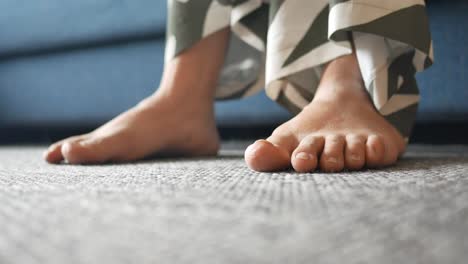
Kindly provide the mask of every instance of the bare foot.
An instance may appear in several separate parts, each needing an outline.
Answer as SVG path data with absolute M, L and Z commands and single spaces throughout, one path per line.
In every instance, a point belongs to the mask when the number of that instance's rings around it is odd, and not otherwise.
M 45 152 L 44 157 L 49 163 L 58 163 L 64 160 L 73 164 L 81 164 L 130 161 L 141 159 L 153 154 L 161 154 L 168 153 L 187 156 L 216 155 L 219 148 L 219 137 L 214 118 L 214 98 L 219 72 L 223 63 L 230 32 L 226 29 L 215 33 L 196 44 L 189 49 L 170 61 L 166 67 L 160 89 L 153 95 L 143 101 L 135 107 L 124 113 L 91 133 L 66 139 L 54 144 Z
M 359 170 L 365 168 L 375 168 L 393 165 L 405 150 L 406 144 L 401 134 L 378 113 L 372 104 L 365 90 L 361 75 L 354 55 L 348 55 L 337 59 L 329 64 L 323 75 L 321 83 L 314 99 L 303 111 L 289 121 L 278 127 L 267 140 L 259 140 L 247 148 L 245 155 L 246 161 L 250 168 L 257 171 L 274 171 L 286 169 L 291 166 L 298 172 L 311 172 L 317 169 L 327 172 L 338 172 L 345 169 L 352 170 Z
M 219 140 L 212 107 L 209 103 L 202 105 L 196 105 L 192 102 L 181 102 L 167 96 L 158 94 L 143 101 L 135 107 L 124 113 L 91 133 L 70 138 L 52 145 L 45 154 L 45 159 L 51 163 L 57 163 L 64 160 L 72 164 L 86 164 L 93 163 L 133 161 L 146 157 L 156 152 L 161 153 L 169 152 L 181 155 L 195 156 L 216 155 L 219 148 Z

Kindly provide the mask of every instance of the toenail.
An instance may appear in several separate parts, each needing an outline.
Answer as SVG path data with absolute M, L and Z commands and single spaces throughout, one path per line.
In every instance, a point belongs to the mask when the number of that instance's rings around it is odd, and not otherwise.
M 338 159 L 333 157 L 331 157 L 327 159 L 327 162 L 332 163 L 338 163 Z
M 362 158 L 358 155 L 355 154 L 351 155 L 351 160 L 358 161 L 362 160 L 360 159 Z
M 311 154 L 305 152 L 301 152 L 295 155 L 296 160 L 297 159 L 304 160 L 312 160 L 314 156 Z

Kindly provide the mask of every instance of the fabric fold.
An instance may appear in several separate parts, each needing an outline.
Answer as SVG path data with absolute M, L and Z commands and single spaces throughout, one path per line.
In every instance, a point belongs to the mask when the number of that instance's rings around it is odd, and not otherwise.
M 419 99 L 419 90 L 416 83 L 415 74 L 429 67 L 433 61 L 433 49 L 424 0 L 316 0 L 312 1 L 304 0 L 169 0 L 168 42 L 165 57 L 170 60 L 206 36 L 224 28 L 230 27 L 233 34 L 224 69 L 221 75 L 217 97 L 221 99 L 246 96 L 256 93 L 264 86 L 268 96 L 295 114 L 312 101 L 325 65 L 329 62 L 341 56 L 352 53 L 354 47 L 366 88 L 376 108 L 405 138 L 409 137 L 416 116 Z

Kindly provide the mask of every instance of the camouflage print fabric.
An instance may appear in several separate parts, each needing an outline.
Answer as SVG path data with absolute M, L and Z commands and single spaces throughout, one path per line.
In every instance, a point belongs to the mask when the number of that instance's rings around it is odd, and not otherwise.
M 297 113 L 312 100 L 320 79 L 325 64 L 336 58 L 353 52 L 353 43 L 367 90 L 377 110 L 408 139 L 415 119 L 420 97 L 415 77 L 416 73 L 425 69 L 431 65 L 433 60 L 433 51 L 428 19 L 423 0 L 254 0 L 168 0 L 169 15 L 166 51 L 166 62 L 170 60 L 205 37 L 221 29 L 229 27 L 232 33 L 228 55 L 220 78 L 217 99 L 248 96 L 255 93 L 264 87 L 268 96 L 291 111 Z

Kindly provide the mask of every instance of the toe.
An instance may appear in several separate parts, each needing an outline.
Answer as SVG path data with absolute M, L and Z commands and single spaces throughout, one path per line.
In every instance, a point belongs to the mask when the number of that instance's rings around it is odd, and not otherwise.
M 271 143 L 276 147 L 287 153 L 288 153 L 288 161 L 289 163 L 291 154 L 298 145 L 298 141 L 294 134 L 291 130 L 280 127 L 275 130 L 269 138 L 267 138 L 267 141 Z
M 71 164 L 90 164 L 101 163 L 109 161 L 118 153 L 116 147 L 122 143 L 115 142 L 114 137 L 101 137 L 95 136 L 86 139 L 75 141 L 69 141 L 64 143 L 62 147 L 62 154 L 67 162 Z M 121 142 L 125 142 L 123 139 Z
M 285 147 L 284 143 L 281 145 L 272 142 L 268 140 L 258 140 L 253 144 L 248 147 L 245 152 L 245 159 L 248 166 L 253 170 L 261 172 L 268 172 L 282 170 L 287 169 L 290 165 L 290 153 L 289 149 Z
M 344 170 L 344 155 L 345 137 L 338 135 L 331 135 L 326 137 L 325 142 L 324 150 L 320 158 L 320 170 L 327 172 L 336 172 Z
M 365 164 L 365 158 L 366 142 L 365 137 L 357 135 L 346 135 L 345 160 L 345 167 L 350 170 L 359 170 L 363 168 Z
M 61 148 L 61 151 L 63 158 L 67 163 L 72 164 L 79 164 L 84 163 L 83 152 L 85 152 L 83 147 L 82 146 L 79 142 L 80 141 L 67 141 L 65 142 L 64 142 Z
M 367 140 L 366 147 L 366 166 L 370 168 L 375 168 L 382 167 L 384 164 L 385 145 L 382 137 L 377 135 L 370 135 Z
M 54 144 L 53 144 L 44 152 L 43 157 L 47 162 L 52 164 L 56 164 L 60 162 L 64 159 L 61 150 L 63 142 L 58 142 Z
M 324 145 L 325 141 L 323 137 L 319 136 L 308 136 L 303 139 L 298 146 L 294 151 L 291 157 L 291 163 L 295 171 L 300 172 L 310 172 L 316 170 L 318 163 L 318 155 L 322 152 Z
M 400 154 L 399 145 L 398 147 L 397 142 L 393 142 L 391 139 L 390 141 L 387 137 L 387 140 L 384 140 L 384 144 L 385 150 L 383 161 L 383 166 L 388 166 L 392 165 L 396 163 Z
M 55 164 L 59 163 L 64 160 L 64 157 L 62 153 L 62 147 L 65 142 L 72 141 L 76 141 L 80 139 L 85 137 L 85 135 L 80 135 L 82 136 L 77 136 L 65 139 L 62 140 L 55 143 L 48 147 L 48 148 L 43 154 L 43 158 L 49 163 Z

